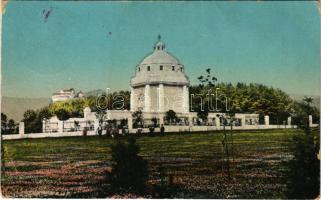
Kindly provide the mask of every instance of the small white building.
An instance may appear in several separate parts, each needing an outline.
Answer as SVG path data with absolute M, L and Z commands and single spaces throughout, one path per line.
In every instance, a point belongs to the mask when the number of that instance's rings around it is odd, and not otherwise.
M 70 99 L 79 98 L 83 98 L 85 97 L 85 93 L 81 91 L 80 90 L 77 94 L 73 88 L 69 88 L 71 89 L 60 90 L 60 91 L 53 94 L 52 97 L 52 102 L 63 101 L 69 100 Z
M 75 96 L 75 90 L 72 88 L 68 89 L 60 90 L 59 92 L 53 93 L 52 98 L 52 102 L 63 101 L 70 100 L 68 99 L 73 99 Z

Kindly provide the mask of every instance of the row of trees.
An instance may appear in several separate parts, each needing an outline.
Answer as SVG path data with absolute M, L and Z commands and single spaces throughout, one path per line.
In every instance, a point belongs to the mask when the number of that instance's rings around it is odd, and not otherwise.
M 263 115 L 270 115 L 270 124 L 282 124 L 290 116 L 294 118 L 293 122 L 298 122 L 298 115 L 301 115 L 302 111 L 303 102 L 297 102 L 290 98 L 290 96 L 281 90 L 276 88 L 270 87 L 261 84 L 249 83 L 251 84 L 241 83 L 234 84 L 228 83 L 217 83 L 217 78 L 212 75 L 211 69 L 207 69 L 204 75 L 198 77 L 199 85 L 193 86 L 190 87 L 190 95 L 195 95 L 191 102 L 191 108 L 198 113 L 198 117 L 206 121 L 209 112 L 214 109 L 219 112 L 248 113 L 256 113 L 261 115 L 260 119 L 263 120 Z M 317 108 L 311 108 L 310 113 L 316 121 L 319 121 L 319 112 Z M 215 98 L 219 98 L 217 102 Z
M 4 134 L 13 134 L 18 133 L 18 127 L 16 123 L 13 119 L 9 119 L 4 113 L 1 113 L 1 133 Z

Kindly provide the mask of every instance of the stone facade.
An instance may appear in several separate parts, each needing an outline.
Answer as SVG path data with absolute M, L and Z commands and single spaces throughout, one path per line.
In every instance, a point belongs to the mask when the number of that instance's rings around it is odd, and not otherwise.
M 153 52 L 142 60 L 140 64 L 137 65 L 135 75 L 130 81 L 131 91 L 131 112 L 141 110 L 145 113 L 163 113 L 169 110 L 173 110 L 178 113 L 188 113 L 188 91 L 189 81 L 184 72 L 184 67 L 179 60 L 165 50 L 165 44 L 159 40 L 155 45 Z

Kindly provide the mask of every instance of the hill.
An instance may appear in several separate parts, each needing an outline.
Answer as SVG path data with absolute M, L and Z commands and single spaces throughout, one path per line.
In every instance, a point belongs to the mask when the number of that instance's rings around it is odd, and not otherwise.
M 314 95 L 309 95 L 293 94 L 288 95 L 294 100 L 297 101 L 302 101 L 305 96 L 310 97 L 314 98 L 313 99 L 312 105 L 316 107 L 319 111 L 320 109 L 320 96 Z
M 50 101 L 51 101 L 50 98 L 27 98 L 7 97 L 2 97 L 1 108 L 1 112 L 5 113 L 8 117 L 9 118 L 13 119 L 17 122 L 21 121 L 23 117 L 24 112 L 29 109 L 38 109 L 43 107 L 49 105 Z

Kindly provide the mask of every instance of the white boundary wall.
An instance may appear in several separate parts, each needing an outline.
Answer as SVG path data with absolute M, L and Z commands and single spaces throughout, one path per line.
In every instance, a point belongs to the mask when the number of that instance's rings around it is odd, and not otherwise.
M 28 138 L 47 138 L 64 137 L 79 136 L 83 136 L 83 132 L 79 131 L 77 132 L 68 132 L 46 133 L 38 133 L 22 134 L 6 135 L 2 135 L 3 140 L 25 139 Z M 164 126 L 165 128 L 165 133 L 174 132 L 193 132 L 212 131 L 216 131 L 223 130 L 223 126 L 218 127 L 214 126 Z M 254 130 L 275 129 L 286 129 L 297 128 L 297 126 L 295 125 L 250 125 L 248 126 L 233 126 L 233 130 Z M 95 131 L 87 131 L 87 136 L 99 135 Z M 149 133 L 149 128 L 140 129 L 142 133 Z M 138 129 L 133 129 L 129 131 L 131 132 L 129 133 L 137 133 Z M 160 132 L 160 128 L 155 128 L 155 132 Z M 225 128 L 226 130 L 230 130 L 230 126 L 226 126 Z M 106 135 L 106 131 L 103 131 L 102 135 Z M 314 127 L 319 125 L 317 124 L 313 124 Z

